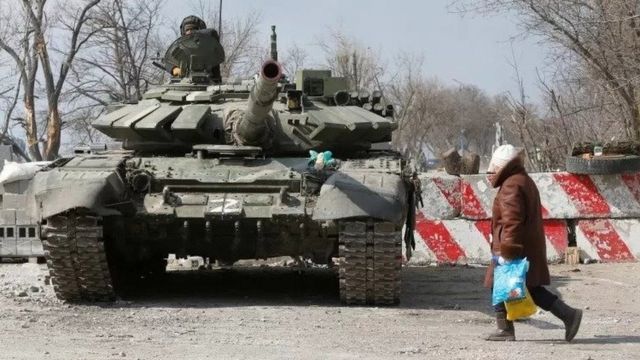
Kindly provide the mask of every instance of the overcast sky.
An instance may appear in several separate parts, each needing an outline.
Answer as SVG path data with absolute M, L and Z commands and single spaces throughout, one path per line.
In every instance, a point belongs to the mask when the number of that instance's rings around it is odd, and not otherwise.
M 512 36 L 519 34 L 515 18 L 504 15 L 491 17 L 469 16 L 463 17 L 448 10 L 449 0 L 359 0 L 355 1 L 341 0 L 310 1 L 306 0 L 223 0 L 223 17 L 237 17 L 255 9 L 262 14 L 262 36 L 267 47 L 269 39 L 270 25 L 277 25 L 280 54 L 284 54 L 287 46 L 294 42 L 308 49 L 310 54 L 317 54 L 318 50 L 314 46 L 315 40 L 331 27 L 340 26 L 364 44 L 380 50 L 389 61 L 393 60 L 394 54 L 400 51 L 422 55 L 425 59 L 423 71 L 425 75 L 437 77 L 445 83 L 454 84 L 458 82 L 473 84 L 493 94 L 517 89 L 510 64 L 512 56 Z M 545 62 L 544 49 L 533 40 L 518 39 L 513 44 L 515 55 L 531 96 L 535 99 L 538 93 L 536 82 L 536 68 L 543 69 Z M 179 23 L 179 19 L 189 14 L 195 0 L 166 0 L 165 17 Z M 212 0 L 216 7 L 220 0 Z

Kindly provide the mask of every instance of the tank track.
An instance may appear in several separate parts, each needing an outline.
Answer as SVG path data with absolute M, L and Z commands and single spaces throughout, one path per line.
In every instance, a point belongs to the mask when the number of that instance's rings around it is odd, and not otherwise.
M 116 299 L 102 239 L 103 235 L 103 228 L 98 217 L 73 211 L 48 218 L 44 227 L 44 234 L 43 245 L 55 292 L 59 299 L 71 302 L 90 301 L 112 301 Z
M 339 255 L 340 259 L 339 272 L 340 296 L 342 302 L 351 305 L 391 305 L 399 303 L 401 279 L 400 275 L 402 260 L 401 232 L 393 223 L 370 221 L 350 221 L 341 223 L 339 238 Z

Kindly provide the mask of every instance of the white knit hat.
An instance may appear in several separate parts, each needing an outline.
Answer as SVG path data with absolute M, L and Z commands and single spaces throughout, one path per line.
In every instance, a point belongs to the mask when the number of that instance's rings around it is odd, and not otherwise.
M 488 172 L 497 173 L 503 168 L 511 161 L 520 156 L 521 156 L 523 149 L 514 147 L 514 146 L 508 144 L 506 145 L 502 145 L 497 148 L 493 154 L 487 170 Z

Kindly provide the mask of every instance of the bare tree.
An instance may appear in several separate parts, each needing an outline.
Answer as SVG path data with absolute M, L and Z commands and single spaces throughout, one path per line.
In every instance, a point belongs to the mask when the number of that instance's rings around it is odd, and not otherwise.
M 308 52 L 304 48 L 300 47 L 297 43 L 293 43 L 286 51 L 282 63 L 285 73 L 289 75 L 290 78 L 295 76 L 296 71 L 303 68 L 308 58 Z
M 152 59 L 166 48 L 159 34 L 163 1 L 127 0 L 104 0 L 96 7 L 91 20 L 91 26 L 98 30 L 86 44 L 84 51 L 78 55 L 70 79 L 70 85 L 64 95 L 66 108 L 70 109 L 65 114 L 65 128 L 77 135 L 76 139 L 82 143 L 91 143 L 98 140 L 96 131 L 90 126 L 91 121 L 101 115 L 109 104 L 119 102 L 138 101 L 150 85 L 162 83 L 164 71 L 152 66 Z
M 494 137 L 493 124 L 499 115 L 498 106 L 502 105 L 477 87 L 469 85 L 448 86 L 435 79 L 426 78 L 422 72 L 423 58 L 401 53 L 391 67 L 384 63 L 376 51 L 338 30 L 332 29 L 328 36 L 318 39 L 318 44 L 325 55 L 325 66 L 332 70 L 334 75 L 346 77 L 349 81 L 352 89 L 382 89 L 386 102 L 395 105 L 398 129 L 393 138 L 394 147 L 408 157 L 412 158 L 421 164 L 426 156 L 436 157 L 442 152 L 452 147 L 463 147 L 481 154 L 490 153 Z
M 88 43 L 87 48 L 91 51 L 86 51 L 77 58 L 78 64 L 74 72 L 73 90 L 90 101 L 105 106 L 111 102 L 137 101 L 147 89 L 150 84 L 156 84 L 162 81 L 163 71 L 151 65 L 151 59 L 167 47 L 163 44 L 158 33 L 163 1 L 125 0 L 105 0 L 99 5 L 92 21 L 94 27 L 101 29 Z
M 90 17 L 90 12 L 101 0 L 95 0 L 87 1 L 77 8 L 68 7 L 59 20 L 62 28 L 70 33 L 70 41 L 64 52 L 65 56 L 60 65 L 56 80 L 52 67 L 52 60 L 49 54 L 49 45 L 45 39 L 46 27 L 44 15 L 44 8 L 47 0 L 22 0 L 24 10 L 33 29 L 34 43 L 39 60 L 42 66 L 48 105 L 48 110 L 46 130 L 46 142 L 43 157 L 50 160 L 54 159 L 58 154 L 61 139 L 62 121 L 60 114 L 60 97 L 71 66 L 77 54 L 85 43 L 96 33 L 97 29 L 92 29 L 88 32 L 83 32 L 83 27 Z
M 503 103 L 493 98 L 475 86 L 462 84 L 455 86 L 446 85 L 435 79 L 427 78 L 420 72 L 423 64 L 422 58 L 403 54 L 398 59 L 395 66 L 396 74 L 386 81 L 385 90 L 387 100 L 395 105 L 397 110 L 396 118 L 398 128 L 393 140 L 394 146 L 406 156 L 414 159 L 418 164 L 422 164 L 426 156 L 437 157 L 443 152 L 453 147 L 476 152 L 481 155 L 490 154 L 494 136 L 493 124 L 499 117 L 505 106 Z
M 0 143 L 12 146 L 14 153 L 21 157 L 26 161 L 30 160 L 29 156 L 27 155 L 13 137 L 9 135 L 9 132 L 14 112 L 18 103 L 21 90 L 21 86 L 22 80 L 21 76 L 17 76 L 17 83 L 13 86 L 0 91 L 0 111 L 3 115 L 3 124 L 1 128 Z M 4 79 L 0 79 L 0 83 L 10 78 L 6 76 Z
M 14 111 L 17 104 L 20 93 L 20 85 L 22 81 L 21 77 L 18 77 L 18 82 L 17 86 L 14 86 L 0 90 L 0 110 L 3 114 L 3 124 L 1 127 L 0 141 L 4 140 L 9 130 L 12 115 Z M 6 78 L 0 79 L 0 82 L 7 80 L 7 76 Z
M 569 83 L 564 85 L 586 86 L 600 94 L 601 115 L 612 114 L 626 131 L 625 136 L 640 141 L 640 111 L 639 107 L 640 63 L 640 26 L 638 10 L 640 6 L 640 1 L 634 0 L 604 1 L 587 0 L 583 1 L 565 0 L 483 0 L 479 1 L 459 0 L 453 3 L 457 9 L 467 12 L 495 13 L 500 12 L 517 12 L 525 33 L 539 36 L 549 44 L 555 58 L 555 64 L 573 61 L 571 65 L 575 71 L 577 83 Z M 573 93 L 581 93 L 574 88 Z
M 394 104 L 396 109 L 395 119 L 398 124 L 398 130 L 393 139 L 394 146 L 399 149 L 407 156 L 415 159 L 419 162 L 426 150 L 433 152 L 429 147 L 427 136 L 434 122 L 427 118 L 430 114 L 426 108 L 432 94 L 429 90 L 428 82 L 424 77 L 421 70 L 423 63 L 423 58 L 415 58 L 403 53 L 398 60 L 398 71 L 387 84 L 385 93 L 387 100 Z
M 46 10 L 47 0 L 21 0 L 20 11 L 14 11 L 14 4 L 2 6 L 12 10 L 2 15 L 3 36 L 0 40 L 0 48 L 8 53 L 16 65 L 23 83 L 24 123 L 29 151 L 33 159 L 38 160 L 43 158 L 52 159 L 57 156 L 60 144 L 62 121 L 60 114 L 60 99 L 67 76 L 77 54 L 89 38 L 94 34 L 95 30 L 85 31 L 84 27 L 89 18 L 90 11 L 100 0 L 67 3 L 64 7 L 58 7 L 59 3 L 52 3 Z M 41 66 L 45 87 L 48 111 L 44 125 L 46 132 L 42 154 L 39 145 L 43 138 L 38 131 L 38 127 L 35 92 L 39 65 Z M 53 66 L 57 59 L 51 58 L 50 51 L 60 54 L 60 67 L 58 73 L 54 75 Z M 65 39 L 69 42 L 61 49 L 57 48 L 56 39 Z
M 518 94 L 508 93 L 504 98 L 509 110 L 507 114 L 507 122 L 511 124 L 515 129 L 514 133 L 517 134 L 517 140 L 510 142 L 522 145 L 528 161 L 534 171 L 546 170 L 547 167 L 542 164 L 544 159 L 540 154 L 543 145 L 539 143 L 539 139 L 544 138 L 545 134 L 539 134 L 538 120 L 536 117 L 536 112 L 534 107 L 527 99 L 525 88 L 524 81 L 520 74 L 519 68 L 514 58 L 512 65 L 518 87 Z
M 534 171 L 549 171 L 561 169 L 565 166 L 565 160 L 572 147 L 572 143 L 577 139 L 584 139 L 601 140 L 614 133 L 621 127 L 612 126 L 601 116 L 607 107 L 602 101 L 591 97 L 592 89 L 575 79 L 570 80 L 567 76 L 571 71 L 564 72 L 561 79 L 550 84 L 538 73 L 539 82 L 544 96 L 541 107 L 534 105 L 528 99 L 525 85 L 515 58 L 512 53 L 511 65 L 514 75 L 514 79 L 517 85 L 517 90 L 515 94 L 510 92 L 497 98 L 504 104 L 499 117 L 501 123 L 509 133 L 507 140 L 511 143 L 523 146 L 526 153 L 529 167 Z M 571 83 L 571 86 L 563 86 L 557 92 L 553 86 L 560 86 L 564 83 Z
M 34 40 L 33 31 L 30 25 L 30 20 L 25 11 L 14 11 L 13 7 L 14 3 L 9 4 L 9 0 L 5 0 L 0 3 L 0 9 L 3 9 L 0 14 L 0 49 L 4 50 L 14 62 L 22 80 L 21 82 L 23 89 L 23 104 L 24 118 L 22 125 L 24 126 L 27 138 L 27 145 L 28 151 L 32 159 L 37 160 L 42 159 L 39 146 L 38 125 L 36 117 L 35 100 L 35 95 L 36 75 L 39 67 L 38 58 L 38 54 L 34 45 Z
M 364 88 L 379 87 L 382 81 L 381 79 L 385 71 L 385 65 L 381 59 L 380 55 L 370 47 L 365 46 L 354 38 L 347 35 L 345 31 L 340 28 L 332 28 L 326 36 L 317 39 L 317 44 L 324 53 L 325 57 L 325 62 L 323 65 L 328 67 L 333 72 L 334 76 L 346 77 L 352 89 L 357 90 Z

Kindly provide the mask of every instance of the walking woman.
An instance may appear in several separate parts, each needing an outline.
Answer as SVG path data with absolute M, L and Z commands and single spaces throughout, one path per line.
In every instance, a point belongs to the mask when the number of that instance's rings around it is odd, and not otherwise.
M 493 269 L 501 262 L 525 257 L 531 262 L 527 275 L 527 288 L 537 306 L 551 313 L 563 321 L 565 328 L 565 341 L 571 341 L 577 333 L 581 322 L 582 310 L 571 308 L 543 286 L 551 284 L 546 255 L 546 246 L 539 193 L 536 185 L 525 170 L 522 151 L 510 145 L 502 145 L 496 149 L 491 159 L 488 171 L 493 188 L 500 188 L 493 203 L 492 214 L 492 255 L 500 260 L 492 263 L 485 276 L 485 286 L 493 287 Z M 513 322 L 506 319 L 506 310 L 504 304 L 495 306 L 495 310 L 498 330 L 486 338 L 491 341 L 515 341 L 515 332 Z

